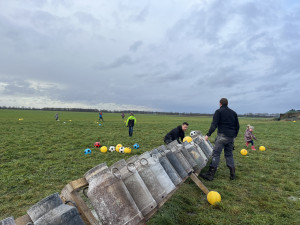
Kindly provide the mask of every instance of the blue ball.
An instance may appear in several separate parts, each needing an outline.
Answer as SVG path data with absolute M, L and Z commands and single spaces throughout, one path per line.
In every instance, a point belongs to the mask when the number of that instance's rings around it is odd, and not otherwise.
M 91 149 L 85 149 L 85 152 L 84 150 L 85 155 L 90 154 L 91 154 Z
M 137 143 L 136 143 L 133 145 L 134 149 L 138 149 L 139 148 L 139 144 Z

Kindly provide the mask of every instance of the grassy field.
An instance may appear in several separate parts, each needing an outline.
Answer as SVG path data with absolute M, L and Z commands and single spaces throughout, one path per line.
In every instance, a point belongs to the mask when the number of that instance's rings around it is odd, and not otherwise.
M 103 154 L 93 147 L 94 142 L 98 141 L 107 146 L 121 144 L 132 147 L 136 141 L 142 147 L 138 150 L 133 150 L 133 154 L 140 154 L 163 144 L 163 137 L 171 129 L 185 121 L 190 123 L 188 133 L 192 130 L 200 130 L 205 134 L 209 128 L 212 118 L 206 117 L 189 117 L 146 115 L 136 115 L 137 123 L 134 129 L 133 137 L 128 137 L 128 130 L 125 126 L 120 114 L 103 114 L 104 122 L 98 126 L 98 113 L 59 112 L 60 121 L 55 121 L 54 116 L 56 112 L 42 111 L 10 110 L 0 110 L 0 220 L 10 216 L 18 217 L 24 215 L 31 206 L 43 198 L 55 192 L 59 192 L 68 182 L 80 178 L 91 168 L 103 162 L 109 165 L 123 158 L 132 156 L 115 152 Z M 168 225 L 179 224 L 189 225 L 206 224 L 300 224 L 300 122 L 273 121 L 269 119 L 258 119 L 240 118 L 241 131 L 236 141 L 234 154 L 236 165 L 237 180 L 229 181 L 229 171 L 222 156 L 220 165 L 214 181 L 210 182 L 202 180 L 209 190 L 218 191 L 222 197 L 221 203 L 216 206 L 209 205 L 205 196 L 192 180 L 188 179 L 172 197 L 147 224 L 151 225 L 158 224 Z M 255 143 L 266 147 L 266 152 L 252 151 L 248 148 L 249 152 L 248 156 L 243 156 L 238 152 L 245 147 L 243 137 L 247 123 L 255 126 L 254 133 L 258 139 Z M 92 148 L 92 155 L 84 155 L 84 148 Z M 216 131 L 210 139 L 214 142 Z

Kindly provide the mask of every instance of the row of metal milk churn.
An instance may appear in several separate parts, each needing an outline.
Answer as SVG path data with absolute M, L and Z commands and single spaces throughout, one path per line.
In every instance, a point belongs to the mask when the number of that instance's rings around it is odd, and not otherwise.
M 122 159 L 109 167 L 104 163 L 98 165 L 85 173 L 85 177 L 89 184 L 87 195 L 98 217 L 103 225 L 136 225 L 146 216 L 150 214 L 154 209 L 159 207 L 166 197 L 193 172 L 198 172 L 205 167 L 208 160 L 212 154 L 212 145 L 208 142 L 206 142 L 200 132 L 195 132 L 192 142 L 180 144 L 175 140 L 166 146 L 164 145 L 140 155 L 135 155 L 126 160 Z M 76 208 L 72 206 L 64 204 L 54 197 L 59 197 L 57 193 L 35 204 L 28 212 L 35 225 L 39 224 L 58 225 L 82 225 L 84 224 L 80 217 Z M 61 216 L 63 211 L 68 212 L 63 215 L 65 221 L 61 222 Z M 0 223 L 0 225 L 5 224 L 15 224 L 13 223 Z M 48 205 L 42 205 L 49 200 Z M 57 211 L 57 220 L 55 212 L 51 211 Z M 48 217 L 49 221 L 45 222 Z M 68 218 L 71 222 L 67 222 Z

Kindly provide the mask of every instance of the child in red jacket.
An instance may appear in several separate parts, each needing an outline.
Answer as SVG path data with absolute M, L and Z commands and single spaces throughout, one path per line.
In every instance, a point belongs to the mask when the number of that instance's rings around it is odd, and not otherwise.
M 248 148 L 248 146 L 250 142 L 252 146 L 251 147 L 252 150 L 256 150 L 254 144 L 253 139 L 257 140 L 256 139 L 256 138 L 253 133 L 254 127 L 255 126 L 251 126 L 249 123 L 247 126 L 247 128 L 245 132 L 244 139 L 245 137 L 245 143 Z

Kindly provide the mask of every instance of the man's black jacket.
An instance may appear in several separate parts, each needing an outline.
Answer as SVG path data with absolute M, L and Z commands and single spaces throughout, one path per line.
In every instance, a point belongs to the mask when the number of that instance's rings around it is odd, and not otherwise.
M 182 131 L 182 127 L 181 125 L 173 129 L 165 136 L 164 141 L 167 144 L 175 140 L 177 140 L 180 144 L 179 138 L 181 138 L 181 142 L 184 138 L 185 136 L 183 129 Z
M 223 134 L 228 137 L 236 137 L 238 133 L 240 128 L 238 118 L 236 112 L 227 107 L 228 106 L 223 105 L 217 110 L 216 111 L 213 117 L 213 122 L 212 120 L 211 126 L 207 134 L 207 136 L 211 136 L 211 134 L 216 130 L 214 129 L 218 128 L 218 134 Z

